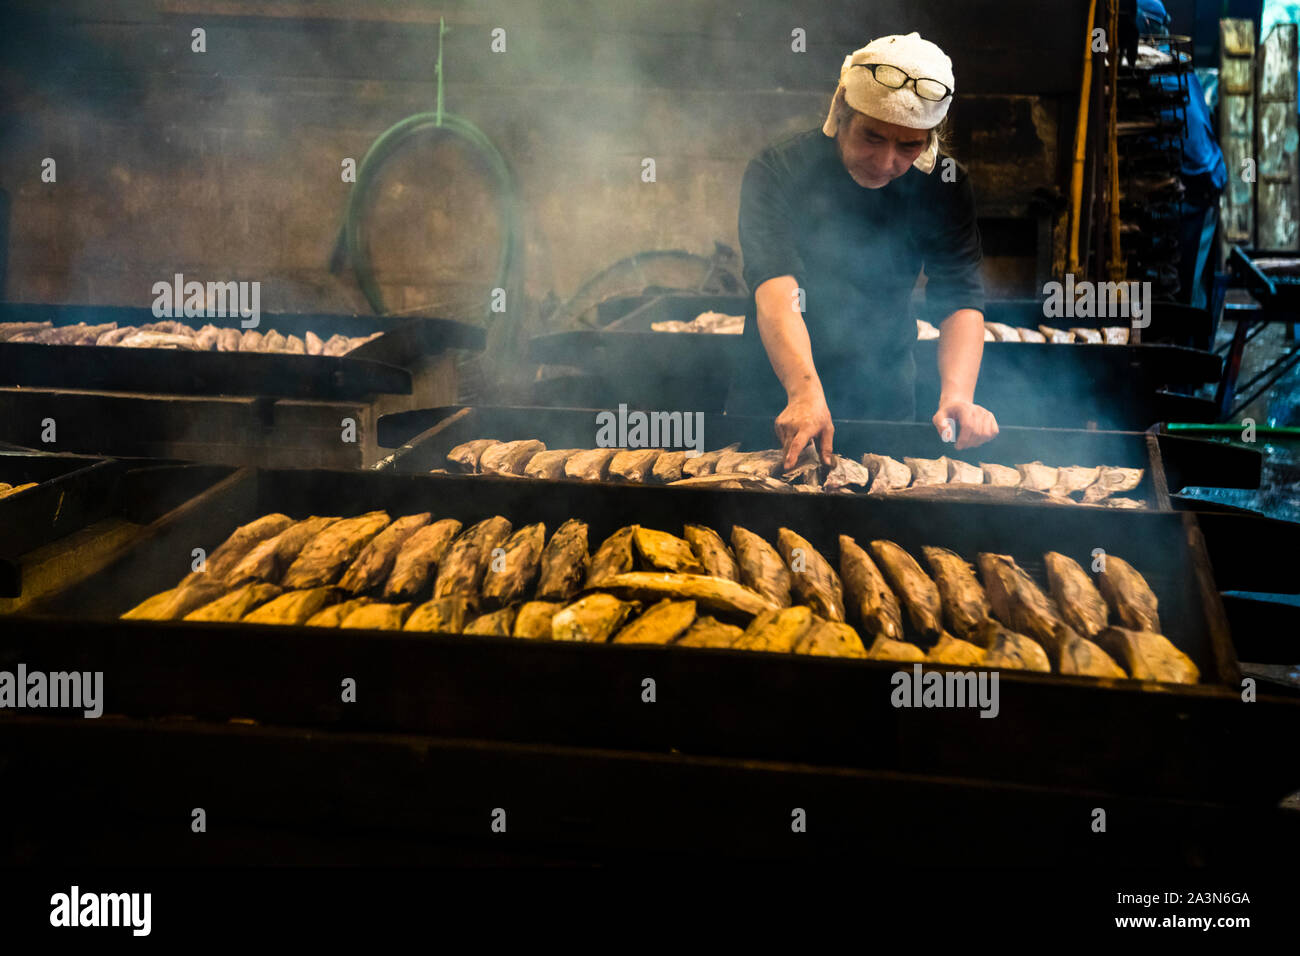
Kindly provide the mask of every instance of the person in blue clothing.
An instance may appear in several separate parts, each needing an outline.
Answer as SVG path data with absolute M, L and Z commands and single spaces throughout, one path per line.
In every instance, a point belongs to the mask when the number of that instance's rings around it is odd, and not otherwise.
M 1180 239 L 1179 300 L 1194 307 L 1207 309 L 1209 300 L 1210 256 L 1218 220 L 1219 198 L 1227 182 L 1227 172 L 1223 154 L 1217 142 L 1202 87 L 1194 73 L 1188 73 L 1188 98 L 1182 142 L 1184 156 L 1181 175 L 1185 191 Z M 1137 0 L 1137 31 L 1143 35 L 1169 35 L 1170 18 L 1161 0 Z M 1166 77 L 1161 81 L 1170 88 L 1177 88 L 1177 77 Z

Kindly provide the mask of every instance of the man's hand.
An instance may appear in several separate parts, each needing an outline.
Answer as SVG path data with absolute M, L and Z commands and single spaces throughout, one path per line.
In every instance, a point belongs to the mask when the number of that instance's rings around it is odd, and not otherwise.
M 961 400 L 940 401 L 940 406 L 931 420 L 944 441 L 956 440 L 955 448 L 959 450 L 979 446 L 996 436 L 999 430 L 996 420 L 992 413 L 974 402 Z
M 793 468 L 799 456 L 810 440 L 816 438 L 822 462 L 828 465 L 832 463 L 832 440 L 834 431 L 829 410 L 823 394 L 819 392 L 814 395 L 791 397 L 786 407 L 777 418 L 775 424 L 777 435 L 785 452 L 784 469 Z

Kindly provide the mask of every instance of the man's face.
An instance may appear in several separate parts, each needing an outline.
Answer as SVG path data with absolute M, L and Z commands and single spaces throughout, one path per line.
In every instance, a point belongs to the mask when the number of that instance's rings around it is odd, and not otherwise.
M 843 123 L 837 133 L 836 140 L 839 155 L 847 171 L 858 185 L 870 189 L 878 189 L 906 173 L 928 143 L 929 132 L 880 121 L 860 113 L 853 113 L 846 129 Z

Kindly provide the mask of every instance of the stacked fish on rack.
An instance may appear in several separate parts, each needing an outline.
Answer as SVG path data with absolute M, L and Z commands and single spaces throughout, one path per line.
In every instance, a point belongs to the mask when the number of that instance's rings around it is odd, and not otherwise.
M 157 348 L 193 351 L 248 352 L 341 356 L 359 347 L 382 333 L 352 337 L 336 334 L 324 340 L 309 330 L 302 338 L 293 334 L 286 336 L 274 329 L 265 330 L 230 328 L 207 324 L 197 329 L 175 320 L 165 320 L 138 326 L 120 326 L 115 322 L 93 325 L 82 323 L 55 327 L 51 322 L 28 322 L 0 323 L 0 343 L 115 346 L 127 348 Z
M 1144 469 L 1106 466 L 1049 466 L 1037 461 L 1013 467 L 987 463 L 976 465 L 945 456 L 935 459 L 905 457 L 901 462 L 886 455 L 865 454 L 860 461 L 836 455 L 832 467 L 822 466 L 810 444 L 791 470 L 784 470 L 784 451 L 775 449 L 741 453 L 737 444 L 703 454 L 657 449 L 549 449 L 535 438 L 515 441 L 480 439 L 459 444 L 446 454 L 450 469 L 462 473 L 532 478 L 667 484 L 673 486 L 707 486 L 731 489 L 840 493 L 962 500 L 1094 505 L 1110 508 L 1143 508 L 1142 500 L 1120 496 L 1139 487 Z
M 978 557 L 983 586 L 961 556 L 942 548 L 924 548 L 932 579 L 905 549 L 885 539 L 869 542 L 870 554 L 847 535 L 841 535 L 839 573 L 805 537 L 782 527 L 775 545 L 738 524 L 731 529 L 730 545 L 710 527 L 688 523 L 680 536 L 637 525 L 619 528 L 590 554 L 587 523 L 570 518 L 548 538 L 541 522 L 517 529 L 503 516 L 491 516 L 465 529 L 459 520 L 423 513 L 397 518 L 378 511 L 348 518 L 266 515 L 236 530 L 195 573 L 122 615 L 127 619 L 241 622 L 465 634 L 595 643 L 675 645 L 1020 669 L 1076 675 L 1195 683 L 1197 667 L 1160 632 L 1156 598 L 1142 576 L 1121 559 L 1107 555 L 1097 586 L 1072 559 L 1052 551 L 1046 557 L 1051 597 L 1008 555 L 982 553 Z
M 1083 327 L 1060 329 L 1041 324 L 1035 329 L 985 321 L 983 339 L 987 342 L 1031 342 L 1057 344 L 1086 344 L 1127 345 L 1130 341 L 1130 329 L 1125 326 L 1106 327 L 1098 329 Z M 918 340 L 939 339 L 941 330 L 925 320 L 917 319 Z

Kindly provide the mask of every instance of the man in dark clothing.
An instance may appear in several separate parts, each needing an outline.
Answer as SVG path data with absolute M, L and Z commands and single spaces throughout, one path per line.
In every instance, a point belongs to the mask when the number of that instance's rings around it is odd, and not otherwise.
M 932 419 L 939 432 L 962 449 L 982 444 L 998 433 L 993 414 L 973 402 L 984 340 L 981 250 L 972 189 L 964 169 L 940 152 L 936 128 L 945 118 L 953 87 L 951 61 L 934 45 L 914 34 L 881 38 L 846 58 L 826 125 L 766 148 L 747 168 L 742 185 L 739 228 L 747 285 L 756 292 L 757 331 L 788 402 L 775 422 L 790 465 L 812 438 L 828 463 L 832 448 L 831 407 L 839 418 L 913 419 L 917 326 L 910 296 L 923 267 L 927 278 L 922 318 L 939 327 L 940 403 Z

